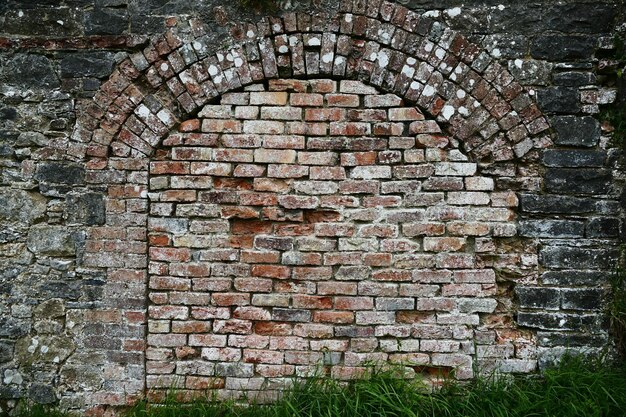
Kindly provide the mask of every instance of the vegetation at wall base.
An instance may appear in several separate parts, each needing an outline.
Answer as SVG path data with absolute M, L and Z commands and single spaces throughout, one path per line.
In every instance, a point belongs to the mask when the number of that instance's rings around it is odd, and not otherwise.
M 128 412 L 128 417 L 194 417 L 209 416 L 232 417 L 281 417 L 348 416 L 371 417 L 378 416 L 435 417 L 526 417 L 535 416 L 558 417 L 610 417 L 626 415 L 626 368 L 577 357 L 565 357 L 558 367 L 548 370 L 540 377 L 525 377 L 480 379 L 467 385 L 451 382 L 435 393 L 430 394 L 418 382 L 399 379 L 391 372 L 374 372 L 370 377 L 354 381 L 344 386 L 327 378 L 312 379 L 296 386 L 277 402 L 270 405 L 254 405 L 246 407 L 230 402 L 198 402 L 191 404 L 168 402 L 160 405 L 140 404 Z
M 272 404 L 243 406 L 234 402 L 198 401 L 191 403 L 179 403 L 172 399 L 160 404 L 139 403 L 126 413 L 127 417 L 359 417 L 613 417 L 626 416 L 626 367 L 580 356 L 566 356 L 557 367 L 548 370 L 541 376 L 525 376 L 479 379 L 466 385 L 451 381 L 434 393 L 429 393 L 419 381 L 398 379 L 393 371 L 375 371 L 368 377 L 343 384 L 325 377 L 311 379 L 296 385 L 280 400 Z M 22 409 L 17 413 L 16 417 L 71 417 L 43 406 Z
M 624 265 L 626 264 L 626 246 L 622 246 L 620 260 L 615 271 L 610 277 L 611 295 L 607 305 L 607 315 L 610 322 L 610 327 L 613 338 L 615 342 L 615 348 L 622 361 L 626 361 L 626 270 Z

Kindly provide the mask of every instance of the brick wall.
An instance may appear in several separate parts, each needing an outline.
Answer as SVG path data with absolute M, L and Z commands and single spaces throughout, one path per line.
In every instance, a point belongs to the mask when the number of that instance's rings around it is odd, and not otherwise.
M 98 414 L 177 384 L 190 396 L 210 388 L 223 397 L 236 397 L 244 391 L 270 400 L 293 378 L 321 369 L 342 380 L 360 374 L 364 361 L 401 363 L 411 375 L 454 370 L 458 379 L 472 378 L 474 369 L 519 373 L 544 369 L 568 349 L 594 352 L 611 344 L 603 314 L 608 275 L 615 266 L 623 236 L 623 156 L 597 118 L 600 108 L 617 97 L 610 85 L 612 30 L 624 17 L 612 2 L 515 5 L 399 4 L 374 0 L 298 6 L 265 19 L 221 2 L 183 3 L 161 8 L 133 0 L 95 7 L 77 1 L 76 8 L 35 5 L 28 8 L 11 0 L 0 6 L 0 128 L 0 408 L 12 408 L 20 397 Z
M 219 104 L 204 106 L 198 118 L 183 122 L 179 133 L 168 136 L 150 168 L 148 349 L 147 388 L 168 388 L 173 385 L 192 390 L 220 387 L 224 396 L 261 387 L 288 384 L 293 377 L 320 372 L 323 365 L 330 374 L 342 379 L 359 375 L 367 362 L 404 364 L 410 374 L 418 367 L 452 371 L 461 379 L 473 377 L 473 356 L 494 361 L 510 371 L 529 372 L 537 366 L 528 351 L 519 350 L 532 342 L 515 331 L 508 332 L 496 345 L 486 318 L 498 321 L 496 271 L 481 259 L 499 239 L 515 237 L 517 196 L 512 191 L 496 191 L 493 176 L 483 176 L 477 166 L 443 132 L 436 121 L 427 119 L 416 107 L 405 107 L 403 99 L 356 81 L 310 80 L 278 80 L 248 86 L 245 92 L 223 94 Z M 521 252 L 511 249 L 506 260 L 519 268 Z

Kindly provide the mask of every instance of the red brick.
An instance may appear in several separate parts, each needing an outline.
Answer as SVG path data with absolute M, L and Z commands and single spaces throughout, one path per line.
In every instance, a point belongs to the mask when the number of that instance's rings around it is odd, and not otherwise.
M 285 279 L 289 278 L 291 275 L 291 268 L 286 266 L 276 265 L 253 265 L 251 272 L 252 276 L 272 278 Z
M 313 311 L 313 321 L 316 322 L 326 323 L 343 324 L 349 324 L 354 322 L 354 313 L 347 311 Z
M 380 270 L 372 273 L 372 279 L 380 281 L 412 281 L 411 271 L 399 270 L 389 269 L 387 270 Z
M 244 292 L 272 292 L 272 279 L 250 278 L 235 278 L 234 283 L 234 287 L 237 291 Z
M 252 263 L 278 263 L 280 260 L 280 253 L 276 251 L 263 251 L 241 250 L 241 262 Z
M 277 205 L 277 195 L 270 193 L 240 193 L 240 204 L 244 205 L 255 206 L 262 206 Z
M 182 132 L 188 132 L 199 131 L 200 129 L 200 120 L 196 119 L 190 119 L 181 123 L 179 127 L 179 131 Z
M 172 321 L 172 333 L 206 333 L 211 331 L 211 321 Z
M 364 265 L 375 266 L 387 266 L 391 265 L 392 255 L 387 253 L 365 253 L 363 260 Z
M 305 109 L 305 121 L 340 121 L 345 119 L 346 113 L 345 109 L 333 108 L 325 108 L 321 109 Z
M 298 178 L 302 177 L 307 176 L 309 172 L 309 168 L 305 166 L 297 165 L 276 165 L 270 164 L 268 167 L 268 177 L 283 178 Z
M 270 311 L 262 308 L 249 306 L 245 307 L 240 306 L 235 309 L 233 313 L 233 318 L 238 319 L 258 321 L 263 320 L 267 321 L 271 319 L 271 315 Z
M 318 309 L 330 309 L 333 305 L 333 301 L 331 297 L 314 296 L 304 295 L 294 295 L 292 298 L 292 303 L 293 307 L 297 308 Z
M 288 94 L 285 92 L 250 92 L 250 105 L 287 105 Z
M 360 104 L 360 99 L 358 95 L 352 94 L 328 94 L 324 97 L 326 97 L 327 103 L 329 107 L 335 106 L 338 107 L 358 107 Z
M 213 119 L 204 119 L 202 122 L 202 132 L 206 132 L 225 133 L 241 133 L 243 129 L 241 121 L 235 120 Z M 255 133 L 253 132 L 247 132 L 250 133 Z
M 293 106 L 323 106 L 324 100 L 324 96 L 320 94 L 291 93 L 290 98 L 290 104 Z
M 161 234 L 151 234 L 149 237 L 149 242 L 150 246 L 170 246 L 171 244 L 171 240 L 169 235 Z
M 317 224 L 315 228 L 315 235 L 317 236 L 328 237 L 351 236 L 355 233 L 355 228 L 353 224 L 347 223 L 343 224 L 339 223 L 323 223 L 321 224 Z
M 188 162 L 162 161 L 150 162 L 150 173 L 154 175 L 163 174 L 189 174 L 190 166 Z
M 388 111 L 390 121 L 411 121 L 424 120 L 424 116 L 417 108 L 413 107 L 408 107 L 406 108 L 390 108 Z
M 293 279 L 316 280 L 324 280 L 332 278 L 332 267 L 293 267 Z
M 377 153 L 375 152 L 357 152 L 353 153 L 341 153 L 341 166 L 353 166 L 372 165 L 376 165 Z
M 151 247 L 149 253 L 152 260 L 175 261 L 191 261 L 191 250 L 184 248 L 163 248 Z
M 373 298 L 369 297 L 335 297 L 335 308 L 341 310 L 369 310 L 373 309 L 374 305 Z
M 255 322 L 254 325 L 254 330 L 255 334 L 261 335 L 274 336 L 284 336 L 291 335 L 293 331 L 293 324 L 270 322 Z
M 343 282 L 332 281 L 328 282 L 318 282 L 318 294 L 323 295 L 357 295 L 357 284 L 353 282 Z
M 148 316 L 153 319 L 172 319 L 183 320 L 187 319 L 189 315 L 189 311 L 188 307 L 182 306 L 149 306 L 148 311 Z
M 228 219 L 233 218 L 246 219 L 250 219 L 259 218 L 259 213 L 257 210 L 250 207 L 222 207 L 221 212 L 222 218 Z
M 361 136 L 368 135 L 372 132 L 370 123 L 356 122 L 340 122 L 334 123 L 334 122 L 330 124 L 330 135 L 339 136 Z
M 244 349 L 243 354 L 243 362 L 249 363 L 262 364 L 282 364 L 284 359 L 284 353 L 270 350 L 262 350 Z
M 253 325 L 251 321 L 245 320 L 232 319 L 230 320 L 215 320 L 213 326 L 213 331 L 217 334 L 251 334 Z

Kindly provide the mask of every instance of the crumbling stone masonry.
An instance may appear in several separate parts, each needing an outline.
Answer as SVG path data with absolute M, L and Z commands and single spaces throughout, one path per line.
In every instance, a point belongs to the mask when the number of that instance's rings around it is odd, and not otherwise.
M 623 29 L 623 5 L 611 1 L 464 6 L 453 2 L 356 0 L 283 6 L 273 18 L 214 1 L 192 6 L 189 2 L 98 1 L 95 6 L 77 0 L 59 7 L 13 1 L 0 5 L 0 168 L 0 408 L 10 410 L 20 398 L 100 415 L 143 397 L 157 398 L 171 386 L 190 397 L 214 391 L 221 399 L 252 395 L 270 401 L 296 378 L 323 371 L 341 380 L 358 377 L 369 362 L 404 365 L 408 375 L 454 372 L 455 378 L 468 379 L 483 372 L 532 373 L 547 367 L 568 349 L 596 352 L 611 346 L 604 310 L 608 277 L 617 262 L 624 237 L 623 151 L 613 144 L 597 113 L 618 94 L 604 84 L 614 35 Z

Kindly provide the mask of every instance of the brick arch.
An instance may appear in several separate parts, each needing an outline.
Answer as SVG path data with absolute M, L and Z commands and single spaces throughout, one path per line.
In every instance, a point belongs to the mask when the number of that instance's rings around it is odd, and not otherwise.
M 111 361 L 120 366 L 119 374 L 109 378 L 118 387 L 96 394 L 87 401 L 91 404 L 124 404 L 145 392 L 144 338 L 139 326 L 145 325 L 147 276 L 149 269 L 147 236 L 149 163 L 159 152 L 165 138 L 182 123 L 196 116 L 205 105 L 216 102 L 227 93 L 273 79 L 299 79 L 332 78 L 338 80 L 359 80 L 383 93 L 394 93 L 443 127 L 455 148 L 460 146 L 474 162 L 515 162 L 480 172 L 510 177 L 497 187 L 503 191 L 516 175 L 516 162 L 550 143 L 542 138 L 549 127 L 530 94 L 521 87 L 508 72 L 479 47 L 455 32 L 402 6 L 385 2 L 380 7 L 362 6 L 363 1 L 345 2 L 338 16 L 318 18 L 303 14 L 288 14 L 280 18 L 268 18 L 255 25 L 245 25 L 233 29 L 232 46 L 219 52 L 212 51 L 201 25 L 191 21 L 190 29 L 173 28 L 121 62 L 91 102 L 81 108 L 68 153 L 70 158 L 86 161 L 88 184 L 108 188 L 107 225 L 92 227 L 88 232 L 82 267 L 106 270 L 105 300 L 93 314 L 98 320 L 113 311 L 129 332 L 110 337 L 111 344 L 135 355 L 130 367 L 128 358 L 103 345 L 101 350 L 111 354 Z M 532 282 L 536 249 L 523 243 L 517 254 L 510 254 L 507 249 L 486 246 L 487 255 L 480 260 L 488 266 L 501 269 L 523 263 L 529 268 L 511 274 L 528 273 L 528 282 Z M 488 358 L 508 357 L 516 339 L 515 349 L 530 345 L 532 338 L 503 323 L 505 330 L 497 336 L 508 343 L 505 348 L 495 345 L 484 349 Z M 510 371 L 533 369 L 533 360 L 513 358 L 506 363 Z M 525 172 L 521 189 L 537 189 L 539 182 L 535 172 Z M 170 360 L 159 352 L 151 352 L 151 360 Z M 177 359 L 184 360 L 188 352 L 181 348 Z M 493 327 L 503 317 L 493 316 Z
M 393 93 L 414 104 L 426 115 L 446 125 L 451 136 L 460 141 L 467 152 L 478 161 L 509 161 L 523 156 L 545 142 L 533 139 L 550 127 L 531 95 L 498 63 L 484 50 L 460 34 L 436 21 L 421 16 L 399 4 L 374 2 L 367 6 L 357 0 L 344 2 L 339 13 L 332 17 L 292 13 L 233 28 L 230 48 L 214 51 L 208 43 L 204 28 L 193 20 L 189 30 L 175 27 L 151 41 L 143 51 L 132 54 L 122 62 L 96 95 L 94 101 L 85 107 L 77 122 L 69 154 L 75 157 L 139 156 L 150 155 L 170 129 L 222 94 L 266 79 L 331 77 L 341 79 L 358 79 L 385 92 Z

